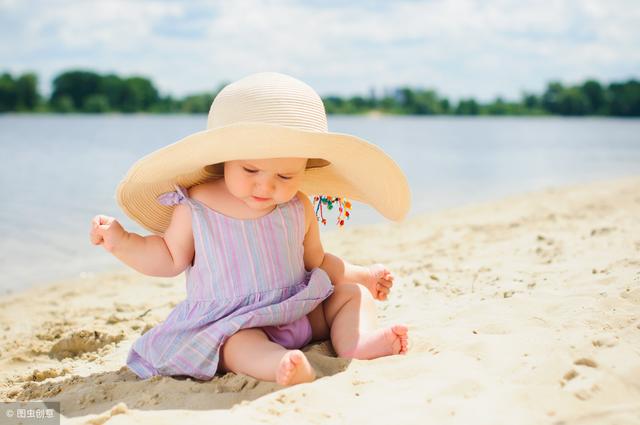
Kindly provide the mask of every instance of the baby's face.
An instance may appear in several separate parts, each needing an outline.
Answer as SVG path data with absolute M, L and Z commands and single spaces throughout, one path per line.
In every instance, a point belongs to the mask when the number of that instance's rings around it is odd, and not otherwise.
M 257 210 L 263 210 L 271 208 L 276 205 L 287 202 L 293 198 L 299 191 L 307 162 L 307 158 L 277 158 L 273 159 L 227 161 L 224 166 L 224 177 L 226 185 L 230 193 L 243 201 L 250 207 Z

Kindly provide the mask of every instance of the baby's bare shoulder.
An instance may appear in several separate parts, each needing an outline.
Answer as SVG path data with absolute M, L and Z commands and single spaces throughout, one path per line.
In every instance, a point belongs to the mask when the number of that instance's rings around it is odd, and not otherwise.
M 220 180 L 212 180 L 214 181 L 209 181 L 193 186 L 188 189 L 188 196 L 203 203 L 208 204 L 213 200 L 220 194 Z
M 305 212 L 308 209 L 312 210 L 313 207 L 310 201 L 308 196 L 304 193 L 300 191 L 298 191 L 296 195 L 298 198 L 303 204 L 305 208 Z
M 310 222 L 315 219 L 315 214 L 313 210 L 313 206 L 308 196 L 300 191 L 296 195 L 303 205 L 305 214 L 305 229 L 308 230 Z

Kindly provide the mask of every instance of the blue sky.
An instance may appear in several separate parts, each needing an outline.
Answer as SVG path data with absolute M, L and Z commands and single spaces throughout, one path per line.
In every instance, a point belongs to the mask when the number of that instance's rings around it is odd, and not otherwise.
M 0 70 L 16 73 L 35 71 L 41 78 L 41 90 L 47 94 L 52 77 L 65 69 L 82 68 L 125 75 L 143 75 L 152 79 L 163 94 L 181 95 L 215 89 L 222 81 L 232 81 L 251 73 L 268 70 L 288 73 L 307 82 L 321 94 L 364 94 L 404 85 L 437 89 L 440 93 L 453 99 L 472 96 L 486 101 L 498 95 L 515 100 L 524 91 L 541 92 L 550 79 L 574 84 L 590 77 L 608 81 L 640 77 L 640 4 L 637 0 L 529 1 L 494 0 L 478 1 L 326 1 L 266 0 L 210 1 L 128 0 L 0 0 Z

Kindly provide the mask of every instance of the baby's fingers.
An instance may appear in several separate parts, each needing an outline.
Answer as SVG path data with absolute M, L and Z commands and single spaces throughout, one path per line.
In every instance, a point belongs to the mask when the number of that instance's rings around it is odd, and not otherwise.
M 90 232 L 90 240 L 92 244 L 97 245 L 101 244 L 104 240 L 102 235 L 101 235 L 99 227 L 93 223 L 92 224 L 92 228 Z
M 103 230 L 106 230 L 113 221 L 114 220 L 112 217 L 101 215 L 96 215 L 92 220 L 91 224 L 90 239 L 91 243 L 95 245 L 99 245 L 104 241 L 103 234 Z
M 115 218 L 113 217 L 102 215 L 97 215 L 96 217 L 95 215 L 93 222 L 97 224 L 100 227 L 104 229 L 108 228 L 115 220 Z
M 379 300 L 386 300 L 388 295 L 390 292 L 390 288 L 379 283 L 377 287 L 377 297 L 375 297 Z
M 95 245 L 99 245 L 103 243 L 104 241 L 103 237 L 99 235 L 92 235 L 90 239 L 92 244 Z

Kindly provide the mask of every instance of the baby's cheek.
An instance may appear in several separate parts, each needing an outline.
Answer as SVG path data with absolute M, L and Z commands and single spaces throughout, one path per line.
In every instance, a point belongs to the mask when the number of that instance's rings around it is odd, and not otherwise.
M 278 189 L 278 203 L 288 202 L 289 201 L 295 197 L 298 191 L 298 187 L 292 187 L 289 185 L 286 186 Z

